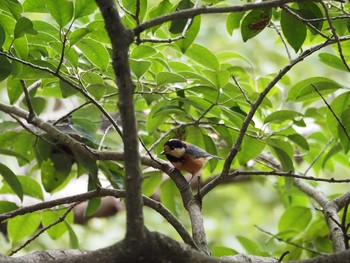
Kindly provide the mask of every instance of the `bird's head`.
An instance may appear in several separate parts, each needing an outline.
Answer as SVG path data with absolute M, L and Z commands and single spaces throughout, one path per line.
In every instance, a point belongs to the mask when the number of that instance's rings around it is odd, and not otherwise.
M 187 145 L 186 143 L 180 140 L 176 139 L 171 139 L 165 143 L 162 151 L 161 154 L 170 155 L 177 158 L 182 158 L 186 151 Z

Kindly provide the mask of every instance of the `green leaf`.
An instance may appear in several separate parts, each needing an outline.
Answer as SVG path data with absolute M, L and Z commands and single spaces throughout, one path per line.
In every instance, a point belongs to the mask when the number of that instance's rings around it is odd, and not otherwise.
M 156 77 L 157 85 L 158 86 L 160 86 L 166 84 L 182 82 L 186 82 L 186 79 L 180 75 L 175 73 L 167 72 L 159 72 Z
M 134 1 L 124 0 L 120 1 L 122 2 L 123 7 L 131 13 L 134 14 L 136 14 L 136 5 Z M 142 22 L 147 10 L 147 5 L 148 1 L 146 0 L 142 0 L 144 1 L 140 1 L 139 12 L 139 21 Z M 129 15 L 126 16 L 130 17 Z
M 340 141 L 343 148 L 344 153 L 348 153 L 350 149 L 350 140 L 348 136 L 349 134 L 350 136 L 350 108 L 348 108 L 342 112 L 340 118 L 343 127 L 340 126 L 340 124 L 338 124 L 338 132 Z M 347 135 L 344 131 L 344 127 L 347 132 Z
M 230 35 L 232 36 L 234 30 L 239 28 L 240 24 L 242 19 L 245 14 L 245 12 L 234 12 L 229 14 L 226 20 L 226 29 L 229 34 Z
M 187 50 L 189 48 L 196 38 L 199 32 L 201 24 L 201 16 L 196 16 L 192 21 L 190 28 L 187 30 L 183 38 L 175 42 L 176 44 L 180 49 L 182 53 L 185 53 Z
M 254 10 L 250 12 L 243 18 L 241 26 L 241 33 L 243 41 L 245 42 L 259 34 L 270 22 L 271 18 L 271 13 L 272 15 L 271 9 L 262 9 L 258 10 Z
M 147 71 L 148 71 L 152 64 L 150 61 L 140 60 L 141 59 L 137 60 L 131 59 L 128 61 L 130 62 L 130 66 L 132 71 L 139 80 Z
M 305 207 L 297 206 L 293 206 L 288 208 L 287 209 L 281 216 L 278 224 L 278 228 L 279 232 L 289 231 L 282 236 L 285 238 L 290 237 L 290 238 L 294 237 L 298 234 L 305 231 L 310 222 L 312 218 L 312 214 L 309 208 Z
M 192 44 L 187 50 L 185 54 L 190 58 L 202 65 L 206 67 L 215 71 L 219 70 L 219 62 L 216 56 L 210 50 L 205 47 L 198 44 Z
M 6 57 L 2 56 L 0 56 L 0 82 L 6 79 L 11 73 L 12 69 L 12 65 Z
M 91 39 L 82 39 L 82 40 L 77 43 L 76 42 L 76 47 L 78 47 L 83 53 L 90 62 L 96 66 L 102 69 L 106 69 L 108 67 L 109 63 L 109 58 L 110 58 L 109 54 L 107 50 L 103 45 L 96 41 Z
M 66 227 L 68 230 L 70 240 L 70 244 L 71 248 L 76 249 L 80 248 L 79 247 L 79 241 L 77 236 L 74 230 L 69 223 L 65 222 Z
M 153 195 L 155 191 L 158 187 L 160 184 L 162 180 L 162 173 L 155 171 L 153 172 L 151 172 L 145 173 L 143 178 L 142 185 L 142 191 L 143 195 L 148 196 L 149 196 Z
M 0 9 L 4 10 L 4 11 L 9 13 L 16 19 L 18 19 L 23 11 L 23 9 L 21 3 L 17 0 L 6 0 L 0 2 Z
M 53 211 L 49 210 L 44 211 L 42 215 L 42 223 L 44 227 L 48 226 L 60 220 L 60 217 L 64 214 L 65 210 L 66 209 L 62 209 L 58 210 L 58 209 Z M 68 230 L 66 226 L 66 225 L 61 222 L 51 227 L 46 231 L 51 238 L 55 240 L 59 238 Z
M 20 199 L 22 202 L 23 198 L 23 189 L 21 184 L 19 180 L 15 174 L 6 166 L 5 165 L 0 163 L 0 173 L 1 175 L 14 192 Z
M 342 147 L 340 143 L 338 143 L 330 149 L 325 156 L 322 162 L 322 168 L 324 169 L 326 164 L 328 161 L 333 159 L 332 157 L 338 153 L 342 150 Z
M 180 215 L 179 214 L 178 207 L 180 204 L 180 200 L 179 192 L 176 186 L 173 181 L 170 179 L 163 182 L 160 187 L 160 197 L 163 204 L 168 209 L 176 216 Z
M 333 113 L 337 115 L 339 117 L 337 118 L 342 118 L 342 113 L 349 109 L 350 107 L 350 92 L 347 92 L 342 94 L 337 97 L 330 103 L 330 107 L 332 108 L 333 112 L 332 114 L 332 112 L 328 110 L 326 116 L 326 121 L 328 128 L 332 134 L 337 140 L 341 131 L 339 128 L 339 124 L 338 120 L 334 117 Z
M 228 71 L 226 70 L 220 70 L 216 71 L 208 70 L 204 70 L 202 71 L 205 75 L 213 84 L 213 86 L 219 89 L 224 87 L 228 82 L 230 78 L 230 75 Z
M 322 100 L 322 99 L 315 90 L 311 84 L 315 85 L 320 93 L 324 96 L 331 93 L 343 88 L 340 84 L 330 79 L 322 77 L 312 77 L 314 78 L 309 78 L 299 82 L 292 87 L 289 92 L 287 97 L 287 101 L 301 102 L 311 100 Z
M 292 121 L 292 122 L 301 120 L 303 116 L 301 113 L 295 111 L 289 110 L 279 110 L 281 111 L 276 111 L 267 116 L 264 121 L 264 124 L 269 123 L 276 123 L 281 124 L 286 121 Z
M 32 104 L 34 112 L 38 115 L 40 115 L 44 110 L 46 106 L 47 100 L 42 97 L 35 97 L 31 99 Z
M 230 256 L 238 254 L 239 253 L 235 250 L 231 248 L 222 246 L 213 246 L 211 250 L 211 256 L 217 258 L 225 256 Z
M 293 161 L 293 147 L 287 142 L 277 139 L 276 139 L 271 138 L 267 140 L 267 143 L 272 151 L 272 153 L 280 160 L 283 171 L 294 171 Z
M 105 95 L 106 91 L 106 85 L 100 84 L 92 84 L 87 87 L 88 92 L 97 100 L 99 100 Z
M 290 134 L 292 135 L 288 135 L 289 140 L 291 140 L 292 141 L 302 149 L 308 151 L 309 151 L 309 146 L 308 142 L 304 137 L 299 134 Z
M 27 38 L 25 35 L 24 37 L 16 38 L 13 42 L 13 47 L 18 57 L 19 57 L 24 60 L 27 60 L 29 51 L 28 43 Z
M 38 228 L 41 222 L 41 214 L 33 212 L 34 213 L 30 213 L 23 215 L 17 216 L 8 220 L 8 228 L 7 226 L 9 236 L 13 244 L 33 234 Z
M 320 53 L 318 56 L 319 60 L 323 63 L 331 67 L 342 71 L 349 72 L 344 63 L 339 57 L 329 53 Z
M 138 46 L 136 46 L 132 51 L 130 55 L 130 58 L 135 59 L 141 59 L 153 56 L 158 53 L 157 52 L 156 49 L 153 48 L 153 47 L 142 45 Z
M 25 17 L 20 17 L 17 21 L 14 32 L 14 37 L 17 38 L 23 37 L 26 34 L 37 35 L 38 33 L 33 27 L 33 22 L 27 18 Z
M 54 154 L 53 159 L 43 160 L 41 166 L 41 180 L 45 190 L 48 192 L 51 192 L 58 188 L 59 186 L 63 184 L 63 183 L 67 177 L 70 171 L 71 165 L 71 161 L 66 155 L 62 154 Z M 57 163 L 57 168 L 55 163 L 55 162 Z
M 117 163 L 110 161 L 100 161 L 99 164 L 99 168 L 104 174 L 113 187 L 113 188 L 117 189 L 121 189 L 125 188 L 124 185 L 124 168 L 117 164 Z
M 88 201 L 88 204 L 85 211 L 85 217 L 89 217 L 94 215 L 99 208 L 101 204 L 101 198 L 99 197 L 95 197 L 97 198 L 93 198 Z
M 269 256 L 269 254 L 265 252 L 261 251 L 260 246 L 259 248 L 258 244 L 247 238 L 242 236 L 236 236 L 237 239 L 243 247 L 248 254 L 258 255 L 263 256 Z
M 46 5 L 45 7 L 46 0 L 25 0 L 23 4 L 24 13 L 25 12 L 37 12 L 41 13 L 43 12 L 47 12 Z
M 92 14 L 97 8 L 96 2 L 93 0 L 76 0 L 75 3 L 74 13 L 74 17 L 75 19 Z
M 249 137 L 245 135 L 241 148 L 237 156 L 238 159 L 240 164 L 243 165 L 247 164 L 248 161 L 258 156 L 263 151 L 265 147 L 265 143 L 254 138 Z
M 6 149 L 1 149 L 0 147 L 0 154 L 10 156 L 17 157 L 15 158 L 20 159 L 28 163 L 30 162 L 25 156 L 12 150 Z
M 101 43 L 111 44 L 110 43 L 110 39 L 106 30 L 105 27 L 104 21 L 92 21 L 87 27 L 90 32 L 90 34 L 89 36 L 93 39 Z
M 61 28 L 62 28 L 70 22 L 73 17 L 74 8 L 73 7 L 73 2 L 68 0 L 46 0 L 45 3 L 50 13 L 55 20 Z
M 303 18 L 311 20 L 310 23 L 312 25 L 318 30 L 322 30 L 323 22 L 323 13 L 319 6 L 315 3 L 311 2 L 299 2 L 298 4 L 299 10 L 297 10 L 298 14 Z M 310 31 L 314 34 L 319 34 L 311 27 L 309 27 Z
M 70 45 L 72 46 L 74 45 L 86 36 L 91 32 L 88 28 L 79 28 L 75 30 L 69 35 Z
M 183 31 L 187 23 L 188 19 L 173 19 L 170 24 L 169 31 L 173 34 L 181 34 Z M 180 11 L 186 9 L 192 8 L 195 5 L 189 0 L 181 0 L 177 6 L 175 8 L 176 11 Z
M 18 207 L 15 203 L 7 201 L 0 200 L 0 214 L 2 214 L 18 209 Z
M 282 31 L 288 42 L 297 53 L 299 49 L 300 49 L 306 38 L 307 29 L 305 24 L 297 18 L 284 10 L 282 10 L 281 17 L 281 25 Z M 297 9 L 292 11 L 297 12 Z
M 30 196 L 37 199 L 44 200 L 43 192 L 41 187 L 39 183 L 34 179 L 30 177 L 26 176 L 18 176 L 19 181 L 20 181 L 23 188 L 23 191 L 24 195 Z
M 6 38 L 6 34 L 4 29 L 0 23 L 0 48 L 2 48 L 2 47 L 5 42 Z
M 154 113 L 153 117 L 157 117 L 159 115 L 163 115 L 178 114 L 182 115 L 182 114 L 186 115 L 187 113 L 182 107 L 175 105 L 167 105 L 165 106 L 160 108 Z

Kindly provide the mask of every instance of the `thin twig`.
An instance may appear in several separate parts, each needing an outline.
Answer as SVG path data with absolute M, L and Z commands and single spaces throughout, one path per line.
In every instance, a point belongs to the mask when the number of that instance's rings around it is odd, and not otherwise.
M 289 6 L 285 5 L 284 5 L 280 7 L 291 15 L 295 17 L 311 28 L 316 32 L 323 37 L 328 40 L 330 40 L 330 37 L 329 37 L 321 31 L 318 29 L 307 20 L 309 19 L 306 19 L 301 16 L 297 13 L 292 10 Z
M 341 227 L 343 232 L 344 238 L 345 248 L 348 249 L 349 249 L 349 241 L 350 237 L 348 235 L 347 230 L 348 232 L 348 227 L 346 221 L 347 223 L 347 213 L 350 202 L 350 197 L 348 197 L 346 204 L 344 207 L 343 211 Z
M 321 4 L 324 10 L 329 26 L 334 38 L 335 39 L 337 44 L 338 50 L 339 55 L 344 65 L 349 72 L 350 70 L 350 68 L 344 56 L 342 49 L 341 44 L 339 40 L 339 37 L 334 26 L 327 7 L 325 3 L 321 0 L 317 1 Z
M 240 12 L 253 10 L 272 7 L 277 7 L 287 3 L 296 2 L 313 2 L 316 0 L 272 0 L 270 1 L 266 1 L 250 3 L 241 5 L 227 6 L 218 6 L 208 7 L 206 6 L 195 8 L 186 9 L 160 16 L 140 24 L 133 29 L 134 34 L 136 35 L 148 29 L 175 19 L 181 19 L 192 18 L 199 15 L 204 14 L 215 14 L 236 12 Z
M 275 23 L 272 21 L 270 21 L 271 24 L 275 30 L 282 42 L 285 48 L 287 55 L 290 61 L 292 58 L 292 57 L 290 53 L 288 45 L 285 39 Z
M 128 10 L 124 7 L 120 0 L 117 0 L 117 2 L 119 6 L 122 10 L 123 12 L 129 15 L 134 19 L 135 19 L 135 15 Z
M 332 137 L 324 146 L 323 148 L 314 159 L 309 166 L 305 171 L 303 174 L 305 177 L 306 175 L 312 167 L 323 154 L 331 143 L 333 142 L 334 138 Z
M 326 105 L 329 110 L 330 110 L 332 114 L 335 118 L 343 130 L 349 141 L 350 141 L 350 135 L 347 130 L 346 128 L 340 119 L 337 115 L 333 110 L 329 103 L 326 100 L 316 86 L 317 85 L 312 84 L 311 85 L 322 99 Z
M 283 239 L 274 234 L 271 233 L 263 229 L 256 225 L 254 225 L 258 230 L 272 237 L 281 242 L 292 245 L 296 247 L 310 252 L 314 254 L 321 255 L 325 255 L 325 254 L 302 246 L 296 243 L 286 240 Z
M 113 125 L 113 126 L 121 137 L 122 137 L 122 132 L 114 120 L 106 110 L 88 93 L 83 90 L 77 85 L 49 68 L 40 66 L 21 59 L 10 54 L 6 52 L 0 50 L 0 55 L 4 56 L 11 60 L 16 61 L 22 64 L 41 71 L 46 72 L 54 76 L 59 78 L 60 80 L 69 85 L 74 89 L 78 91 L 99 109 Z
M 100 188 L 89 192 L 66 197 L 44 202 L 39 203 L 31 206 L 22 207 L 13 211 L 8 212 L 0 215 L 0 223 L 10 218 L 25 214 L 43 210 L 62 205 L 70 204 L 74 203 L 78 203 L 89 200 L 96 197 L 101 197 L 112 196 L 118 198 L 125 198 L 125 190 L 113 189 Z M 185 228 L 181 223 L 165 206 L 158 202 L 150 198 L 143 196 L 143 201 L 145 205 L 151 208 L 156 211 L 166 219 L 174 228 L 179 234 L 185 243 L 189 244 L 193 247 L 199 249 Z
M 23 89 L 24 95 L 25 95 L 25 99 L 28 109 L 29 113 L 28 115 L 28 119 L 31 120 L 35 115 L 35 114 L 32 104 L 30 96 L 25 82 L 22 78 L 20 81 L 20 82 Z
M 10 252 L 9 256 L 11 256 L 18 252 L 40 236 L 43 233 L 47 230 L 56 225 L 64 221 L 64 220 L 74 207 L 80 203 L 78 202 L 71 205 L 64 214 L 61 215 L 57 220 L 50 224 L 44 227 L 37 233 L 18 248 Z
M 232 76 L 232 78 L 238 88 L 241 92 L 245 99 L 248 103 L 248 104 L 252 105 L 253 104 L 249 99 L 245 92 L 238 81 L 235 76 Z

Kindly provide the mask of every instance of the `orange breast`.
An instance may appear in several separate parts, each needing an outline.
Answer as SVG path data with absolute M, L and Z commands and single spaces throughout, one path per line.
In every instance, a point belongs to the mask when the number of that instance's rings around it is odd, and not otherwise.
M 196 158 L 196 159 L 191 156 L 186 154 L 183 158 L 183 161 L 181 162 L 176 162 L 172 163 L 174 167 L 181 171 L 185 171 L 192 174 L 193 175 L 195 175 L 200 172 L 205 163 L 205 159 L 201 158 Z

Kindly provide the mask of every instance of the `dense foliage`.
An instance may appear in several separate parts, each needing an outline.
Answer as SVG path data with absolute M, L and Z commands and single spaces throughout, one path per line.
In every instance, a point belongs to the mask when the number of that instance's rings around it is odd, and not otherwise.
M 271 1 L 245 5 L 246 1 L 182 0 L 119 0 L 117 4 L 124 26 L 134 31 L 135 41 L 130 45 L 129 60 L 134 87 L 134 98 L 141 155 L 151 158 L 158 158 L 164 143 L 171 138 L 183 139 L 224 158 L 237 151 L 230 166 L 230 176 L 219 182 L 217 188 L 206 187 L 207 183 L 223 171 L 225 161 L 211 159 L 205 167 L 202 179 L 204 188 L 203 213 L 209 247 L 215 257 L 239 252 L 257 255 L 278 257 L 286 250 L 290 251 L 289 259 L 297 259 L 331 253 L 333 248 L 325 218 L 314 201 L 315 197 L 294 186 L 295 180 L 304 180 L 312 187 L 323 190 L 330 199 L 343 195 L 349 190 L 350 110 L 349 73 L 350 43 L 350 4 L 333 1 L 303 1 L 275 4 Z M 128 133 L 120 127 L 118 106 L 119 94 L 111 59 L 112 49 L 103 18 L 94 0 L 0 0 L 0 173 L 2 180 L 0 191 L 0 215 L 17 210 L 29 196 L 34 204 L 47 201 L 49 196 L 76 183 L 77 176 L 88 175 L 86 189 L 79 189 L 79 194 L 101 186 L 124 190 L 124 158 L 103 160 L 81 154 L 71 142 L 63 143 L 59 132 L 67 134 L 78 144 L 83 144 L 93 152 L 123 151 L 122 133 Z M 6 219 L 6 238 L 1 237 L 0 253 L 9 253 L 47 226 L 47 235 L 55 241 L 65 235 L 70 237 L 70 247 L 78 248 L 80 238 L 73 223 L 72 206 L 54 206 L 48 209 L 28 213 Z M 166 208 L 189 228 L 186 210 L 182 206 L 179 190 L 161 171 L 144 165 L 142 191 L 145 196 L 159 198 Z M 91 217 L 98 208 L 102 199 L 96 197 L 90 200 L 85 213 Z M 350 219 L 340 210 L 339 217 L 345 229 Z M 161 228 L 149 220 L 149 226 L 162 233 Z M 175 14 L 194 9 L 192 14 L 184 12 L 180 18 Z M 170 230 L 163 230 L 175 238 L 180 238 Z M 173 16 L 163 20 L 156 19 L 166 14 Z M 150 213 L 149 217 L 159 220 L 157 213 Z M 45 124 L 56 128 L 52 132 Z M 64 222 L 50 226 L 60 220 Z

